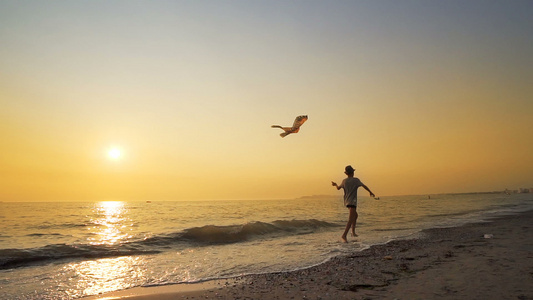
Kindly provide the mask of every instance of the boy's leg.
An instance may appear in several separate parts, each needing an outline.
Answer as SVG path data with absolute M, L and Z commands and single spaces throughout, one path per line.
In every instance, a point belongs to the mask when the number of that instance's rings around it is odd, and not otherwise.
M 355 233 L 356 221 L 357 223 L 358 214 L 356 210 L 356 208 L 353 208 L 354 213 L 353 216 L 352 230 L 352 236 L 356 237 L 359 236 Z
M 356 207 L 349 207 L 349 219 L 346 226 L 345 230 L 341 238 L 345 242 L 347 242 L 347 235 L 350 229 L 354 223 L 357 217 Z

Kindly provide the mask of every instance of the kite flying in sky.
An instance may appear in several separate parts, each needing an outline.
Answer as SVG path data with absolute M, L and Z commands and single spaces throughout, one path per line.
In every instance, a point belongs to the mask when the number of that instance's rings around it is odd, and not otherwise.
M 304 124 L 304 122 L 308 120 L 308 116 L 306 115 L 297 116 L 292 127 L 284 127 L 277 125 L 273 125 L 270 127 L 275 128 L 279 128 L 283 130 L 285 131 L 279 135 L 282 137 L 284 137 L 292 133 L 296 133 L 299 132 L 299 128 Z

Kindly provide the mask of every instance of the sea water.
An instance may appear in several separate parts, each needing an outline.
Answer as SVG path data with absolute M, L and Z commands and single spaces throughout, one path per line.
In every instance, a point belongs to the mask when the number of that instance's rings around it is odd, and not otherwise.
M 384 197 L 378 200 L 360 196 L 358 211 L 357 238 L 349 237 L 349 243 L 341 243 L 340 238 L 348 217 L 348 211 L 342 204 L 342 197 L 321 196 L 287 200 L 193 201 L 160 202 L 156 201 L 132 202 L 112 201 L 80 203 L 50 202 L 0 203 L 0 299 L 72 299 L 140 286 L 153 286 L 184 282 L 195 282 L 218 278 L 226 278 L 246 274 L 294 270 L 318 264 L 336 256 L 360 250 L 396 239 L 411 238 L 425 228 L 458 226 L 470 222 L 484 221 L 496 216 L 533 209 L 533 194 L 520 194 L 487 193 L 483 194 L 460 194 Z

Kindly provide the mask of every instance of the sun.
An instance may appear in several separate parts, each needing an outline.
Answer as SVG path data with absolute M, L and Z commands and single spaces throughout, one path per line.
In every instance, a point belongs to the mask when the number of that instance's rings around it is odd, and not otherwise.
M 117 160 L 121 158 L 122 154 L 120 149 L 115 147 L 112 147 L 108 152 L 108 157 L 114 160 Z

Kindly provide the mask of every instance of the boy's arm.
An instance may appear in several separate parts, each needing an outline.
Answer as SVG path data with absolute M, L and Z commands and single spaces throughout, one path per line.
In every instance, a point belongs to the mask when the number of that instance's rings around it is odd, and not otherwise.
M 362 187 L 367 190 L 370 194 L 371 197 L 375 197 L 375 196 L 372 192 L 367 186 L 363 184 Z
M 341 186 L 340 186 L 336 183 L 332 181 L 333 182 L 331 182 L 333 187 L 334 185 L 337 189 L 338 190 L 342 189 L 341 188 Z
M 332 181 L 332 186 L 334 186 L 338 189 L 336 190 L 341 190 L 339 189 L 344 188 L 345 183 L 346 179 L 344 179 L 341 183 L 340 185 L 336 185 L 338 184 Z

